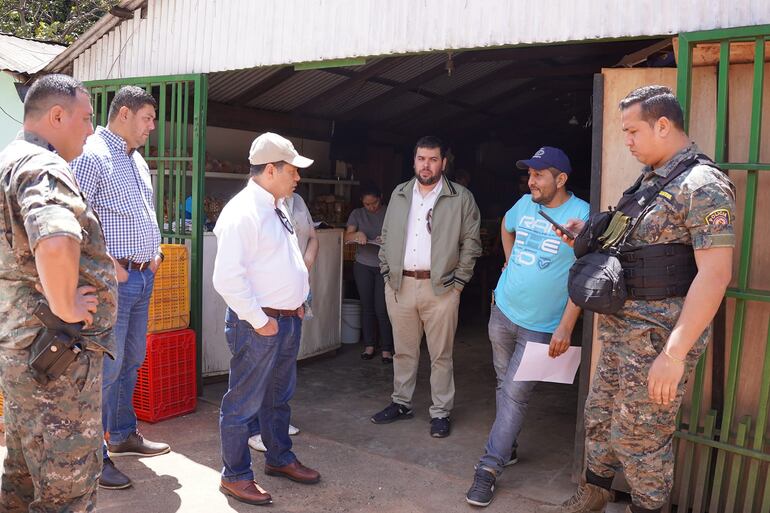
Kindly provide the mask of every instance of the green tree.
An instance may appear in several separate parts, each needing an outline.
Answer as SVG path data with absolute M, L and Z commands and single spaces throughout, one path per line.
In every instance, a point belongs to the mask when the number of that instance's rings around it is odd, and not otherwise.
M 66 44 L 70 44 L 118 2 L 118 0 L 0 0 L 0 32 L 21 37 L 38 39 Z

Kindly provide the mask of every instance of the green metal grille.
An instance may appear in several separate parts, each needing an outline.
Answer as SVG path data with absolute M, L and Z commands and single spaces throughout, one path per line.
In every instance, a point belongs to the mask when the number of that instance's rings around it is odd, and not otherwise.
M 689 125 L 690 101 L 692 93 L 692 58 L 694 46 L 701 43 L 718 43 L 720 51 L 717 72 L 715 159 L 722 169 L 746 173 L 746 182 L 738 273 L 735 287 L 729 288 L 725 296 L 735 301 L 729 356 L 725 362 L 724 402 L 720 412 L 713 408 L 703 413 L 702 396 L 707 367 L 705 356 L 699 363 L 695 372 L 691 409 L 687 423 L 681 422 L 676 434 L 680 451 L 677 466 L 678 495 L 671 500 L 676 504 L 676 511 L 709 512 L 713 513 L 754 512 L 770 513 L 770 455 L 767 450 L 767 422 L 770 391 L 770 326 L 764 355 L 751 355 L 763 361 L 761 377 L 741 375 L 741 360 L 743 353 L 748 302 L 770 302 L 770 291 L 748 288 L 755 231 L 759 173 L 770 170 L 770 163 L 760 161 L 760 151 L 765 58 L 765 44 L 770 38 L 770 25 L 680 34 L 677 85 L 677 94 L 685 110 L 685 124 Z M 754 43 L 754 56 L 748 162 L 731 162 L 728 157 L 729 72 L 731 43 Z M 743 377 L 761 382 L 755 414 L 735 419 L 735 411 L 738 400 L 739 380 Z M 714 360 L 720 359 L 723 355 L 715 354 Z
M 202 337 L 202 278 L 203 256 L 203 213 L 207 87 L 206 75 L 196 75 L 162 76 L 85 82 L 91 93 L 95 124 L 106 126 L 108 118 L 108 107 L 116 91 L 122 86 L 131 85 L 142 87 L 152 94 L 158 103 L 156 128 L 144 147 L 142 153 L 154 176 L 156 211 L 164 243 L 184 243 L 189 241 L 191 262 L 190 297 L 190 326 L 196 333 L 198 391 L 202 390 L 201 371 Z M 185 203 L 188 196 L 192 197 L 191 221 L 187 223 L 185 219 Z

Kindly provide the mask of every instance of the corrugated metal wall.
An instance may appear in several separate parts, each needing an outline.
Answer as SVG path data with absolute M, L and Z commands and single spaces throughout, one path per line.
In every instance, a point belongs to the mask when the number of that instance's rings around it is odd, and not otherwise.
M 355 57 L 518 44 L 575 41 L 589 39 L 663 35 L 689 31 L 770 23 L 770 2 L 766 0 L 654 0 L 627 2 L 611 0 L 351 0 L 148 0 L 146 19 L 140 19 L 138 10 L 134 19 L 122 23 L 76 59 L 73 73 L 82 80 L 234 70 L 264 66 Z

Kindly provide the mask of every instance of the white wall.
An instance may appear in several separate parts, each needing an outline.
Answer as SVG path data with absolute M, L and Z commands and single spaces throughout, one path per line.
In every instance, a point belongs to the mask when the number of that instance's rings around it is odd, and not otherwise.
M 22 127 L 23 111 L 23 105 L 14 86 L 15 80 L 8 74 L 0 71 L 0 150 L 14 139 Z

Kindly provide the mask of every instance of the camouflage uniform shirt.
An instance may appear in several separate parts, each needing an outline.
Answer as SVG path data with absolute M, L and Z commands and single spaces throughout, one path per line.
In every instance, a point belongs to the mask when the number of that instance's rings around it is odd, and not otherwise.
M 82 332 L 92 349 L 102 347 L 111 353 L 114 349 L 111 334 L 117 307 L 117 285 L 112 262 L 107 253 L 104 235 L 98 218 L 81 193 L 74 175 L 65 161 L 51 150 L 47 142 L 34 133 L 24 132 L 0 153 L 0 208 L 2 212 L 0 223 L 4 235 L 0 244 L 0 348 L 21 349 L 29 346 L 42 325 L 31 313 L 42 296 L 34 287 L 39 280 L 34 257 L 34 251 L 38 243 L 45 238 L 64 235 L 77 240 L 81 246 L 79 286 L 94 285 L 99 299 L 98 308 L 93 317 L 93 325 Z
M 690 245 L 696 250 L 720 247 L 735 247 L 734 225 L 735 197 L 734 187 L 726 174 L 714 167 L 706 165 L 696 165 L 673 180 L 659 193 L 652 206 L 644 215 L 625 243 L 633 247 L 660 244 L 678 243 Z M 673 297 L 660 300 L 628 300 L 616 316 L 634 318 L 672 329 L 678 319 L 685 297 Z M 701 152 L 695 144 L 691 144 L 673 157 L 663 166 L 657 169 L 647 166 L 641 171 L 644 175 L 641 190 L 653 186 L 658 178 L 665 178 L 682 160 L 693 157 Z

